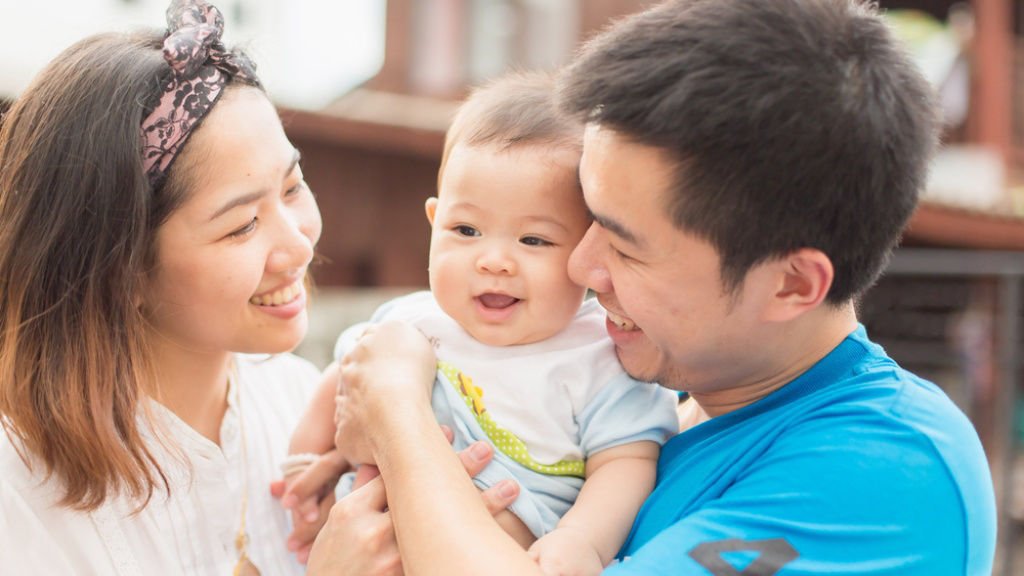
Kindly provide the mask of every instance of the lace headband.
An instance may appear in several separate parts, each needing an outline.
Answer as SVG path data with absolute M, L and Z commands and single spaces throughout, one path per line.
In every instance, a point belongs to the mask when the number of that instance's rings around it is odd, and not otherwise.
M 161 99 L 141 125 L 143 167 L 153 189 L 162 183 L 172 162 L 194 129 L 213 106 L 232 77 L 260 87 L 251 61 L 242 53 L 228 51 L 221 42 L 224 23 L 223 16 L 217 8 L 202 0 L 173 0 L 166 12 L 168 26 L 163 45 L 163 56 L 173 71 L 164 85 Z

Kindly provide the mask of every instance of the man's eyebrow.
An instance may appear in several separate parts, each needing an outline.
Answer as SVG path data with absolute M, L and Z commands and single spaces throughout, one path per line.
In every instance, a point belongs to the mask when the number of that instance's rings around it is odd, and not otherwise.
M 230 200 L 218 209 L 210 216 L 209 221 L 212 221 L 233 209 L 256 201 L 268 192 L 267 191 L 256 191 L 241 195 Z M 301 159 L 300 152 L 294 148 L 292 158 L 282 176 L 282 180 L 286 179 L 294 169 Z
M 618 222 L 609 218 L 595 214 L 592 211 L 590 214 L 592 218 L 597 224 L 628 242 L 639 247 L 642 243 L 637 236 L 630 231 L 624 226 Z

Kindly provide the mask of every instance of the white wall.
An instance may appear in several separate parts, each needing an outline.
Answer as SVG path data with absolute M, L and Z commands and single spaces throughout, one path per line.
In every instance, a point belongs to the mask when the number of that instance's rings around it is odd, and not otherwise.
M 225 41 L 230 45 L 243 45 L 253 58 L 270 95 L 280 103 L 295 107 L 318 108 L 375 74 L 383 62 L 384 48 L 385 0 L 213 0 L 226 17 Z M 170 0 L 45 0 L 41 2 L 2 1 L 2 32 L 0 36 L 0 96 L 13 97 L 22 91 L 37 71 L 69 45 L 86 35 L 107 30 L 128 30 L 142 27 L 164 29 L 164 13 Z

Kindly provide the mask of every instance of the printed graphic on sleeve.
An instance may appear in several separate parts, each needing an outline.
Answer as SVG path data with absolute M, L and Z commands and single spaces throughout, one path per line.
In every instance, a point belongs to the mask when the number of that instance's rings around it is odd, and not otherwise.
M 744 540 L 734 538 L 730 539 L 701 543 L 689 551 L 689 556 L 715 576 L 774 576 L 787 564 L 799 556 L 795 549 L 784 539 Z M 754 554 L 754 559 L 741 569 L 727 560 L 727 555 L 734 553 Z
M 529 453 L 525 444 L 513 434 L 496 423 L 487 411 L 483 401 L 483 390 L 473 384 L 472 379 L 451 365 L 443 362 L 438 362 L 439 378 L 448 381 L 463 399 L 479 424 L 496 448 L 523 466 L 540 473 L 551 475 L 585 477 L 585 465 L 583 461 L 565 460 L 549 465 L 536 462 Z

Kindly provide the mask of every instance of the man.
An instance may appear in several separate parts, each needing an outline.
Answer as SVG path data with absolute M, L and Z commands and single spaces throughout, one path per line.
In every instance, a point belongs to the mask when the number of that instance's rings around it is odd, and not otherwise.
M 657 488 L 643 506 L 611 574 L 990 574 L 995 544 L 995 500 L 985 457 L 972 425 L 938 388 L 897 367 L 867 336 L 855 317 L 856 300 L 874 283 L 915 206 L 935 143 L 937 124 L 931 91 L 872 8 L 850 0 L 677 0 L 621 21 L 589 43 L 563 76 L 564 107 L 587 117 L 580 177 L 594 223 L 569 262 L 572 278 L 594 290 L 608 313 L 608 330 L 622 364 L 634 376 L 687 392 L 712 419 L 672 438 L 662 449 Z M 444 574 L 531 573 L 540 571 L 487 517 L 515 493 L 514 487 L 484 493 L 485 508 L 435 427 L 426 398 L 432 365 L 429 349 L 402 327 L 387 326 L 372 334 L 342 369 L 347 394 L 339 402 L 339 439 L 358 426 L 383 476 L 338 506 L 314 550 L 311 574 L 343 573 L 353 567 L 340 557 L 385 558 L 350 542 L 358 527 L 372 522 L 380 530 L 369 541 L 393 546 L 392 521 L 406 571 Z M 489 455 L 486 446 L 459 455 L 472 474 Z

